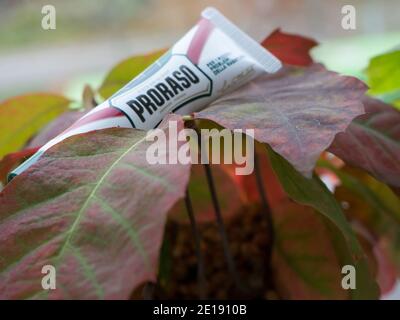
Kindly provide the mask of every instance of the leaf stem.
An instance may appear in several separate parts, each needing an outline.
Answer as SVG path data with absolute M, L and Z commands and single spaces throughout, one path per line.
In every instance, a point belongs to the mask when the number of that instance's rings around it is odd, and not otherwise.
M 205 268 L 203 255 L 201 249 L 201 237 L 200 232 L 197 225 L 193 211 L 193 208 L 188 188 L 187 190 L 186 188 L 185 203 L 187 211 L 190 221 L 192 232 L 195 242 L 195 247 L 197 259 L 197 274 L 198 282 L 199 298 L 203 300 L 206 298 L 206 285 Z
M 216 216 L 217 220 L 217 223 L 222 242 L 225 258 L 228 266 L 228 270 L 235 283 L 236 287 L 240 289 L 242 288 L 239 277 L 233 257 L 230 250 L 227 235 L 218 200 L 216 192 L 215 184 L 213 179 L 211 169 L 209 164 L 203 164 L 206 174 L 206 176 L 209 187 Z
M 263 212 L 267 222 L 267 230 L 269 238 L 269 244 L 267 248 L 266 258 L 267 272 L 270 276 L 271 270 L 271 265 L 273 248 L 275 240 L 275 232 L 273 224 L 272 213 L 271 209 L 266 196 L 266 191 L 262 177 L 261 168 L 259 162 L 259 158 L 256 152 L 254 154 L 254 169 L 258 191 L 260 196 Z
M 236 287 L 239 291 L 243 291 L 243 287 L 242 287 L 235 263 L 229 247 L 229 243 L 221 212 L 214 181 L 212 174 L 211 168 L 208 162 L 207 155 L 202 152 L 202 146 L 201 148 L 202 141 L 202 137 L 200 132 L 195 122 L 196 121 L 191 121 L 189 125 L 191 127 L 196 131 L 198 137 L 198 141 L 199 149 L 201 153 L 201 162 L 203 165 L 205 171 L 213 206 L 217 221 L 218 230 L 221 238 L 223 250 L 226 262 L 228 267 L 228 271 L 233 280 Z

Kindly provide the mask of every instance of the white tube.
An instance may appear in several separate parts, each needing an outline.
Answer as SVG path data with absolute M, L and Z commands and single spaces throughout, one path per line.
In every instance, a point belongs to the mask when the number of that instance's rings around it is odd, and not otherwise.
M 188 114 L 200 110 L 217 98 L 241 86 L 263 73 L 274 73 L 281 68 L 281 62 L 258 43 L 243 32 L 214 8 L 207 8 L 202 13 L 202 17 L 198 23 L 165 54 L 144 71 L 111 97 L 92 110 L 61 134 L 47 143 L 33 156 L 9 174 L 9 179 L 19 174 L 35 163 L 42 154 L 52 146 L 70 136 L 89 131 L 113 127 L 124 127 L 148 130 L 156 127 L 168 113 Z

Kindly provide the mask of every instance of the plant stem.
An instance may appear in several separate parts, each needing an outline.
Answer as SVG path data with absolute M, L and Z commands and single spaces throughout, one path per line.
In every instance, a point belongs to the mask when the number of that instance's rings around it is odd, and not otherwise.
M 230 250 L 227 235 L 218 200 L 215 186 L 210 166 L 209 164 L 203 164 L 206 174 L 207 180 L 209 187 L 216 216 L 217 220 L 217 223 L 222 242 L 223 248 L 224 253 L 230 275 L 234 280 L 235 285 L 238 289 L 242 289 L 239 277 L 233 257 Z
M 271 209 L 266 196 L 266 192 L 262 177 L 262 174 L 257 153 L 255 151 L 254 158 L 254 167 L 257 186 L 260 197 L 263 210 L 267 223 L 267 230 L 269 238 L 269 243 L 266 256 L 267 262 L 266 260 L 267 266 L 267 272 L 270 273 L 271 271 L 271 264 L 273 248 L 275 240 L 275 232 L 273 224 L 272 213 Z
M 204 260 L 203 255 L 201 249 L 201 235 L 196 223 L 195 217 L 193 212 L 193 208 L 188 189 L 187 188 L 185 198 L 185 203 L 188 215 L 190 220 L 192 232 L 195 242 L 197 261 L 197 272 L 199 296 L 200 299 L 206 299 L 206 289 L 205 285 L 206 285 L 205 271 Z
M 202 152 L 201 144 L 202 140 L 201 134 L 199 130 L 196 125 L 195 121 L 191 121 L 190 126 L 196 131 L 198 138 L 198 143 L 199 149 L 201 153 L 201 162 L 203 165 L 206 175 L 206 177 L 210 192 L 215 214 L 216 215 L 218 230 L 222 241 L 222 245 L 226 262 L 228 267 L 228 271 L 233 280 L 236 287 L 239 291 L 243 291 L 243 287 L 242 287 L 235 263 L 229 247 L 229 243 L 226 231 L 224 224 L 218 199 L 215 185 L 208 159 L 208 156 Z

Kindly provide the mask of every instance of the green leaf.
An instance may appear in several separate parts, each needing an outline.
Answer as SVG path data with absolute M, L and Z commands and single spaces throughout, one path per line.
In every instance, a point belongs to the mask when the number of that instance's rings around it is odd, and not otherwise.
M 19 96 L 3 101 L 0 105 L 0 158 L 7 154 L 18 150 L 24 146 L 29 139 L 39 131 L 42 127 L 68 109 L 70 101 L 64 97 L 53 94 L 28 94 L 30 95 Z
M 343 257 L 342 264 L 351 264 L 356 268 L 357 276 L 357 289 L 351 292 L 353 299 L 373 299 L 379 297 L 379 289 L 373 278 L 369 269 L 366 257 L 356 238 L 339 205 L 331 193 L 319 179 L 315 176 L 311 179 L 306 178 L 298 172 L 282 157 L 276 153 L 268 146 L 271 164 L 281 183 L 284 189 L 293 200 L 301 204 L 310 206 L 322 214 L 328 219 L 341 231 L 344 243 L 351 254 Z
M 135 288 L 146 281 L 156 281 L 159 255 L 167 212 L 184 195 L 190 172 L 190 166 L 178 164 L 150 165 L 146 159 L 146 151 L 152 142 L 145 140 L 146 132 L 133 129 L 112 128 L 70 137 L 47 151 L 36 164 L 10 182 L 0 195 L 0 299 L 42 298 L 59 299 L 127 299 Z M 56 269 L 57 289 L 48 291 L 42 289 L 41 283 L 42 275 L 41 270 L 44 265 L 53 265 Z M 173 115 L 159 126 L 169 138 L 168 120 L 178 121 L 179 131 L 184 127 L 180 117 Z M 184 143 L 178 141 L 178 148 Z
M 340 178 L 341 184 L 347 189 L 347 193 L 349 190 L 353 192 L 363 199 L 367 205 L 383 214 L 387 214 L 400 225 L 400 198 L 395 195 L 389 187 L 373 178 L 363 171 L 345 166 L 345 167 L 339 169 L 331 165 L 329 162 L 321 162 L 317 163 L 331 170 Z
M 372 58 L 366 71 L 368 78 L 368 83 L 370 87 L 369 93 L 374 95 L 381 94 L 385 94 L 396 91 L 400 89 L 400 50 L 397 50 Z
M 98 91 L 103 98 L 108 98 L 120 89 L 126 84 L 138 75 L 143 71 L 166 52 L 166 50 L 161 50 L 148 54 L 144 55 L 140 55 L 129 58 L 119 63 L 114 67 L 112 69 L 105 78 L 101 86 Z

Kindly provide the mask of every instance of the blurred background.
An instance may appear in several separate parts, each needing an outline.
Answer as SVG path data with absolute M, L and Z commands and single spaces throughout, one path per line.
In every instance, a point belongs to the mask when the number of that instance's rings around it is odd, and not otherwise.
M 313 54 L 316 59 L 323 62 L 330 68 L 344 73 L 359 75 L 371 56 L 391 49 L 400 43 L 400 0 L 354 0 L 350 1 L 290 0 L 118 0 L 111 1 L 103 0 L 0 0 L 0 99 L 31 91 L 43 91 L 62 92 L 73 98 L 79 98 L 84 83 L 97 87 L 108 70 L 119 61 L 132 55 L 170 46 L 196 22 L 202 9 L 207 6 L 215 6 L 257 40 L 261 40 L 273 30 L 278 27 L 287 32 L 299 33 L 316 39 L 323 44 L 314 50 Z M 344 30 L 341 26 L 342 13 L 341 9 L 344 4 L 352 4 L 356 9 L 356 30 Z M 42 6 L 52 4 L 56 10 L 56 30 L 43 30 L 41 24 L 43 16 Z

